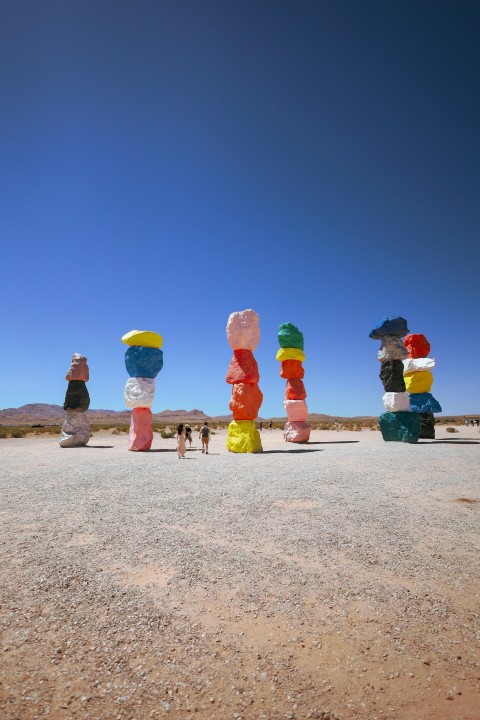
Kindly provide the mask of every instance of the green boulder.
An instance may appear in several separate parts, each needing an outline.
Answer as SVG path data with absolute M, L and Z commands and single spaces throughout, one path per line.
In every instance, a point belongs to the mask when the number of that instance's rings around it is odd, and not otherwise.
M 418 413 L 412 412 L 404 412 L 400 411 L 395 413 L 387 412 L 381 414 L 379 420 L 380 424 L 380 428 L 384 441 L 393 441 L 415 443 L 418 441 L 420 434 L 420 418 Z
M 286 322 L 280 325 L 278 332 L 278 339 L 279 343 L 282 348 L 295 348 L 304 350 L 304 342 L 303 335 L 297 327 L 291 323 Z

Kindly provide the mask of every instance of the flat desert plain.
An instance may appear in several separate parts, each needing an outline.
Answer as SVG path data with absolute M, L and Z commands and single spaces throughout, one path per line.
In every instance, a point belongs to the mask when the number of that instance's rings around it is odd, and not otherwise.
M 4 720 L 62 719 L 123 720 L 163 719 L 172 720 L 276 720 L 314 718 L 348 720 L 474 720 L 480 718 L 479 430 L 462 426 L 454 436 L 439 427 L 436 440 L 413 445 L 383 442 L 378 431 L 345 432 L 315 431 L 308 445 L 284 444 L 281 431 L 264 431 L 262 455 L 233 455 L 225 450 L 225 430 L 214 434 L 209 455 L 202 455 L 197 437 L 185 460 L 177 459 L 174 441 L 155 437 L 152 453 L 128 453 L 126 435 L 96 434 L 87 448 L 61 449 L 52 437 L 0 440 L 1 643 L 0 717 Z

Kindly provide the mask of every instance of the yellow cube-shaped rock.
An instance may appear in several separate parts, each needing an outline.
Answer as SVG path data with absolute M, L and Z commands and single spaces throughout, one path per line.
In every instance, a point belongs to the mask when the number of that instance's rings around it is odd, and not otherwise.
M 253 421 L 249 420 L 241 420 L 237 421 L 233 420 L 228 427 L 228 433 L 226 446 L 229 451 L 237 453 L 258 453 L 263 451 L 260 435 Z
M 433 383 L 433 376 L 431 372 L 427 371 L 421 371 L 419 372 L 404 373 L 404 379 L 407 392 L 411 394 L 430 392 L 431 387 Z
M 306 357 L 304 352 L 298 348 L 280 348 L 276 355 L 276 359 L 281 362 L 287 360 L 298 360 L 303 363 Z

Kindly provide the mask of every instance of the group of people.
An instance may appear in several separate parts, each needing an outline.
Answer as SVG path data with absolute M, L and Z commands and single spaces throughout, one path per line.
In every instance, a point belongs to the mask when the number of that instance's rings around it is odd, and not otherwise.
M 180 423 L 177 428 L 177 454 L 179 459 L 186 457 L 186 441 L 189 440 L 189 446 L 192 447 L 192 428 L 187 424 Z M 202 453 L 208 454 L 209 441 L 210 437 L 210 429 L 207 422 L 200 428 L 199 437 L 202 443 Z

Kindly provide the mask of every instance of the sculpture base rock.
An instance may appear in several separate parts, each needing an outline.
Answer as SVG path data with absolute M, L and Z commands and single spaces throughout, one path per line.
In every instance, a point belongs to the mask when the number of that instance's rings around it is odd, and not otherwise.
M 152 420 L 152 411 L 148 408 L 136 408 L 132 410 L 129 434 L 129 445 L 128 449 L 132 451 L 146 451 L 150 450 L 153 439 Z
M 258 453 L 263 451 L 260 435 L 253 421 L 247 420 L 234 421 L 228 425 L 228 433 L 226 446 L 229 451 L 237 453 Z
M 67 411 L 67 415 L 62 426 L 62 434 L 59 443 L 61 447 L 78 447 L 87 445 L 88 442 L 91 436 L 90 428 L 88 419 L 83 411 Z
M 395 441 L 413 443 L 418 441 L 420 434 L 420 418 L 418 413 L 412 412 L 386 412 L 381 414 L 379 420 L 380 424 L 380 428 L 384 441 Z
M 311 428 L 310 424 L 306 422 L 291 421 L 286 423 L 284 427 L 284 438 L 286 442 L 294 442 L 299 443 L 308 442 L 309 438 L 310 438 Z

